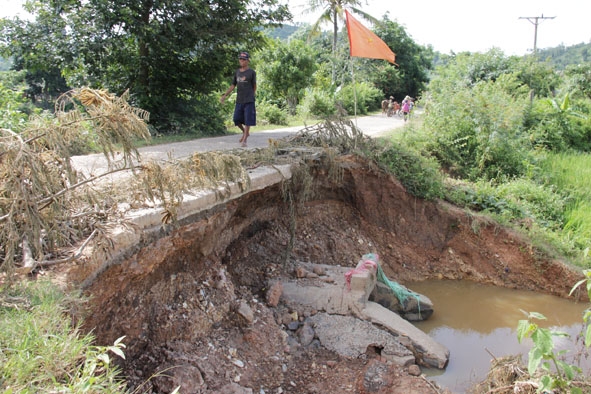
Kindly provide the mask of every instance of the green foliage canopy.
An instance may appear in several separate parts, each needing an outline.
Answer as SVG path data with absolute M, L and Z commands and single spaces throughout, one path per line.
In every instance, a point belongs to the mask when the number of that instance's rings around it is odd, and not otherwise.
M 568 92 L 572 92 L 574 97 L 583 97 L 591 100 L 591 63 L 582 63 L 580 64 L 568 65 L 564 73 L 566 79 L 567 89 Z
M 500 180 L 523 174 L 527 160 L 529 142 L 523 127 L 524 115 L 528 105 L 528 87 L 522 84 L 515 75 L 507 72 L 505 61 L 501 61 L 497 52 L 493 50 L 488 54 L 473 56 L 461 55 L 445 66 L 437 69 L 440 73 L 431 82 L 430 98 L 427 104 L 424 124 L 431 136 L 428 149 L 452 175 L 472 180 L 483 178 Z
M 320 26 L 325 23 L 331 23 L 333 28 L 332 35 L 332 50 L 333 54 L 337 50 L 338 34 L 339 29 L 338 24 L 339 19 L 345 21 L 345 10 L 348 10 L 353 13 L 364 17 L 365 19 L 374 20 L 375 18 L 358 8 L 362 3 L 358 0 L 309 0 L 308 4 L 309 8 L 303 12 L 313 12 L 322 11 L 320 16 L 311 28 L 311 35 L 317 34 L 320 30 Z
M 257 63 L 257 72 L 260 73 L 261 90 L 268 91 L 269 95 L 277 99 L 281 99 L 288 106 L 290 114 L 295 114 L 297 105 L 303 95 L 304 90 L 311 85 L 314 73 L 317 69 L 316 60 L 317 57 L 315 51 L 303 41 L 294 39 L 289 41 L 288 43 L 276 42 L 260 53 L 260 62 Z
M 202 0 L 116 0 L 67 0 L 58 2 L 43 0 L 29 5 L 31 11 L 37 18 L 33 21 L 4 21 L 2 25 L 2 54 L 13 56 L 20 67 L 30 70 L 59 70 L 71 86 L 87 85 L 93 87 L 106 88 L 119 94 L 129 88 L 137 105 L 149 111 L 154 125 L 169 127 L 174 117 L 187 118 L 198 113 L 198 106 L 208 102 L 207 95 L 217 88 L 223 77 L 236 67 L 237 52 L 246 49 L 252 51 L 262 46 L 264 37 L 261 27 L 277 25 L 290 17 L 287 6 L 278 4 L 278 0 L 262 0 L 255 2 L 244 0 L 225 0 L 213 2 Z M 202 115 L 212 112 L 209 107 Z
M 419 97 L 429 79 L 428 71 L 432 68 L 433 52 L 432 48 L 419 46 L 406 32 L 403 26 L 395 22 L 389 20 L 386 15 L 380 23 L 376 25 L 375 32 L 393 51 L 396 55 L 396 63 L 399 65 L 395 70 L 393 66 L 384 65 L 383 70 L 375 79 L 380 81 L 380 89 L 384 92 L 385 96 L 393 96 L 400 102 L 407 94 L 414 98 Z

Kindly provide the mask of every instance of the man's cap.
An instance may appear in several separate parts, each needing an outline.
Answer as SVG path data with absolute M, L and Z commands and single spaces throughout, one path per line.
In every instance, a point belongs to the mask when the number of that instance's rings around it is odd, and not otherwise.
M 239 59 L 249 60 L 250 58 L 249 53 L 247 52 L 241 52 L 239 56 Z

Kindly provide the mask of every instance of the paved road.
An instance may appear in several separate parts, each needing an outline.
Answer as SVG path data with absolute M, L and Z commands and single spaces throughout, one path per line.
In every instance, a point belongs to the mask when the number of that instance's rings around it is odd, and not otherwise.
M 175 158 L 182 158 L 190 156 L 194 152 L 227 150 L 240 148 L 239 140 L 240 134 L 234 134 L 218 137 L 202 138 L 189 141 L 143 147 L 138 149 L 143 159 L 165 159 L 170 155 Z M 374 137 L 388 133 L 404 125 L 404 121 L 397 117 L 390 118 L 380 114 L 356 117 L 353 121 L 364 134 Z M 292 135 L 306 127 L 304 126 L 293 127 L 262 131 L 257 131 L 255 126 L 252 130 L 248 142 L 248 148 L 267 148 L 269 139 L 279 139 Z M 74 167 L 87 173 L 92 172 L 97 173 L 107 168 L 107 163 L 102 153 L 82 156 L 76 156 L 72 158 Z

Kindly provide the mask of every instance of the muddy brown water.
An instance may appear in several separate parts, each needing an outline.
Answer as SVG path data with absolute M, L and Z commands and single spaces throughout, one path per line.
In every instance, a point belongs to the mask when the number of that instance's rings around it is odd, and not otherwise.
M 555 340 L 555 349 L 568 349 L 567 355 L 574 356 L 577 348 L 573 343 L 582 328 L 582 314 L 588 305 L 549 295 L 528 291 L 508 289 L 466 281 L 430 280 L 408 284 L 410 289 L 428 297 L 433 301 L 435 312 L 429 320 L 414 324 L 450 350 L 450 361 L 445 371 L 424 371 L 432 380 L 456 393 L 464 393 L 475 384 L 485 379 L 491 365 L 492 356 L 498 357 L 520 354 L 525 362 L 532 343 L 528 338 L 521 345 L 517 339 L 517 329 L 518 321 L 525 318 L 524 312 L 537 312 L 546 316 L 547 321 L 535 320 L 539 325 L 568 333 L 572 338 Z M 582 366 L 588 372 L 591 366 L 588 359 Z M 571 358 L 566 360 L 575 363 Z

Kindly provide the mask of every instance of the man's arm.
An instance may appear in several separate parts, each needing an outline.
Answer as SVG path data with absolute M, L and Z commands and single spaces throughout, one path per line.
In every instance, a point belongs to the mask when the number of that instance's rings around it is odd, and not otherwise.
M 220 101 L 223 104 L 226 98 L 229 94 L 231 94 L 235 87 L 235 85 L 230 85 L 230 86 L 225 93 L 221 96 Z

